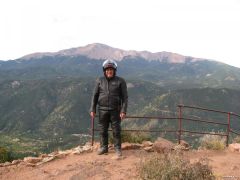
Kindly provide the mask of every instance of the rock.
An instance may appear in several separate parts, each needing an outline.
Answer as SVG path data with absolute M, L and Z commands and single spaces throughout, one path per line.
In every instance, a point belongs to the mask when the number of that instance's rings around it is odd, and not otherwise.
M 35 165 L 37 164 L 30 163 L 26 163 L 26 166 L 33 167 L 37 166 Z
M 125 142 L 127 143 L 123 143 L 122 146 L 122 150 L 130 150 L 135 149 L 139 149 L 143 146 L 141 144 L 133 143 L 135 144 L 129 143 Z
M 83 152 L 83 150 L 81 146 L 79 146 L 73 149 L 72 150 L 71 154 L 79 154 Z
M 62 158 L 66 157 L 68 154 L 69 153 L 60 153 L 54 156 L 51 157 L 53 157 L 61 159 Z
M 127 158 L 124 156 L 120 156 L 114 155 L 111 159 L 115 160 L 119 160 Z
M 240 152 L 240 143 L 232 143 L 234 144 L 229 144 L 229 148 L 228 146 L 229 151 L 234 152 Z
M 90 145 L 87 144 L 83 146 L 79 146 L 75 148 L 73 148 L 71 154 L 80 154 L 84 152 L 92 152 L 93 151 L 93 147 Z
M 86 142 L 84 146 L 91 146 L 92 148 L 91 142 Z
M 3 167 L 4 167 L 12 165 L 10 162 L 5 162 L 4 164 L 3 162 Z
M 142 143 L 143 147 L 148 147 L 153 146 L 153 143 L 150 141 L 143 141 Z
M 17 167 L 24 166 L 25 166 L 25 162 L 23 161 L 20 162 L 20 163 L 16 165 Z
M 185 148 L 185 147 L 179 144 L 175 146 L 174 145 L 174 150 L 177 151 L 188 151 L 189 149 L 190 148 Z
M 180 145 L 186 149 L 187 150 L 191 149 L 190 148 L 190 146 L 186 141 L 182 140 L 180 141 Z
M 41 157 L 25 157 L 23 161 L 27 163 L 30 163 L 35 164 L 43 160 L 42 159 Z
M 58 152 L 60 151 L 56 151 L 51 153 L 47 156 L 54 156 L 60 153 Z
M 54 160 L 56 157 L 54 156 L 50 156 L 52 157 L 47 157 L 43 158 L 41 162 L 40 162 L 35 165 L 40 165 L 47 162 Z
M 85 144 L 82 148 L 84 153 L 85 152 L 92 152 L 93 149 L 91 145 L 86 144 L 86 146 Z
M 171 152 L 174 148 L 174 144 L 171 142 L 167 140 L 162 138 L 158 138 L 154 143 L 153 145 L 153 149 L 155 152 L 162 153 L 166 153 Z
M 179 151 L 177 150 L 183 151 L 181 150 L 186 151 L 188 151 L 190 148 L 189 144 L 183 140 L 181 140 L 180 143 L 181 144 L 179 144 L 175 146 L 174 145 L 174 150 Z
M 40 154 L 40 156 L 38 157 L 43 158 L 48 157 L 48 154 Z
M 153 147 L 151 146 L 147 147 L 144 147 L 143 149 L 148 152 L 154 152 Z
M 54 155 L 53 157 L 47 157 L 42 160 L 42 162 L 48 162 L 53 160 L 54 159 L 55 159 Z
M 94 151 L 97 151 L 100 147 L 100 143 L 98 142 L 94 142 L 93 147 L 92 147 Z
M 59 151 L 58 154 L 63 154 L 67 155 L 71 154 L 72 150 L 70 149 L 71 150 Z
M 13 160 L 12 163 L 12 165 L 16 165 L 22 162 L 22 160 Z

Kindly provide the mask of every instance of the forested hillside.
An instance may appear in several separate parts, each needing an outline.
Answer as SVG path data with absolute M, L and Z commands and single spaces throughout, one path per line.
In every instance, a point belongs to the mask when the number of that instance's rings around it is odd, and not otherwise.
M 83 140 L 71 134 L 88 134 L 90 126 L 89 108 L 92 92 L 96 78 L 102 75 L 102 69 L 101 65 L 104 60 L 103 58 L 97 59 L 92 55 L 77 54 L 75 52 L 81 52 L 81 48 L 71 50 L 59 51 L 62 53 L 34 55 L 24 57 L 20 59 L 8 61 L 0 61 L 0 145 L 9 148 L 14 151 L 19 150 L 25 152 L 27 148 L 30 152 L 51 150 L 55 148 L 72 146 L 81 142 Z M 168 53 L 160 53 L 152 54 L 148 52 L 127 52 L 116 50 L 109 47 L 99 45 L 87 49 L 89 54 L 93 52 L 99 56 L 105 47 L 110 57 L 119 53 L 121 58 L 117 59 L 118 67 L 117 74 L 125 78 L 127 82 L 129 94 L 129 103 L 128 116 L 147 116 L 151 115 L 158 116 L 177 116 L 177 105 L 181 104 L 205 107 L 238 113 L 240 108 L 240 69 L 215 61 L 195 58 Z M 127 119 L 122 126 L 131 128 L 141 127 L 153 129 L 160 128 L 174 128 L 177 123 L 166 121 L 157 121 L 131 120 Z M 220 117 L 213 114 L 206 114 L 202 112 L 198 112 L 193 116 L 208 118 L 206 119 L 225 121 L 225 117 Z M 186 123 L 183 127 L 198 129 L 203 128 L 203 125 L 195 125 L 191 123 Z M 208 130 L 217 131 L 221 131 L 223 127 L 216 126 L 212 127 L 208 127 Z M 193 112 L 186 111 L 184 115 L 192 115 Z M 233 125 L 239 124 L 236 119 Z M 101 51 L 97 51 L 100 46 Z

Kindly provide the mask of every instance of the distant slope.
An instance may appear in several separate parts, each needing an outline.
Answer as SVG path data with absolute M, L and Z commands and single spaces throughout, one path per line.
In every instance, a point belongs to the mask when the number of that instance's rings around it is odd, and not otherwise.
M 219 88 L 217 87 L 233 88 L 237 89 L 240 88 L 240 69 L 221 63 L 214 61 L 187 61 L 184 63 L 174 63 L 155 61 L 151 61 L 138 57 L 125 57 L 123 60 L 118 62 L 118 73 L 119 75 L 129 79 L 138 79 L 152 82 L 163 87 L 172 89 L 204 87 L 210 87 Z M 90 59 L 84 56 L 44 56 L 39 59 L 23 60 L 0 62 L 0 81 L 3 81 L 7 79 L 16 80 L 47 79 L 51 78 L 52 79 L 62 77 L 96 77 L 102 74 L 102 69 L 101 67 L 103 60 Z
M 240 97 L 240 90 L 236 90 L 221 88 L 222 89 L 204 88 L 199 88 L 195 89 L 185 89 L 169 91 L 160 95 L 155 97 L 149 104 L 142 108 L 141 112 L 137 112 L 138 116 L 144 116 L 167 117 L 179 117 L 179 111 L 178 106 L 179 104 L 191 106 L 196 107 L 202 107 L 221 111 L 234 112 L 240 115 L 240 105 L 239 101 Z M 159 129 L 163 130 L 170 129 L 177 130 L 179 127 L 178 120 L 142 120 L 139 119 L 135 120 L 129 120 L 127 126 L 138 127 L 145 129 Z M 203 120 L 217 122 L 228 123 L 228 118 L 227 114 L 224 114 L 193 109 L 183 108 L 182 111 L 182 118 L 191 118 L 199 120 Z M 222 132 L 226 133 L 227 129 L 227 126 L 195 122 L 191 121 L 183 120 L 182 128 L 186 130 L 194 131 L 209 132 Z M 240 119 L 235 116 L 231 116 L 231 123 L 230 128 L 240 133 Z
M 89 132 L 90 123 L 89 110 L 91 95 L 95 79 L 88 79 L 80 78 L 72 79 L 62 78 L 64 79 L 45 80 L 13 81 L 5 81 L 0 84 L 0 132 L 24 133 L 44 135 L 60 135 L 77 133 L 82 132 Z M 238 113 L 240 106 L 238 101 L 240 98 L 240 90 L 203 88 L 199 89 L 166 90 L 152 83 L 143 81 L 128 81 L 129 97 L 129 106 L 128 115 L 148 116 L 151 115 L 153 116 L 166 115 L 162 112 L 172 112 L 167 116 L 177 116 L 177 105 L 182 104 L 205 107 L 227 111 L 232 111 Z M 215 115 L 211 114 L 204 117 L 214 119 Z M 202 116 L 202 113 L 194 115 Z
M 59 78 L 61 79 L 45 80 L 38 80 L 20 81 L 16 80 L 12 81 L 7 81 L 0 83 L 0 131 L 3 132 L 21 133 L 25 132 L 39 134 L 51 135 L 58 134 L 58 135 L 69 134 L 84 132 L 89 132 L 90 120 L 89 111 L 91 96 L 95 79 L 91 78 L 90 79 L 78 78 Z M 156 85 L 146 82 L 137 82 L 132 81 L 128 82 L 129 88 L 129 94 L 130 98 L 129 103 L 129 113 L 140 109 L 146 105 L 147 101 L 151 101 L 156 96 L 164 92 L 161 88 L 156 88 Z

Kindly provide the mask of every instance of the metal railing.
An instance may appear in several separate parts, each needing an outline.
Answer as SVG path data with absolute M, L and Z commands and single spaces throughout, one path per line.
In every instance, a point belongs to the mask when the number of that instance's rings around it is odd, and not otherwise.
M 125 118 L 130 119 L 135 119 L 164 120 L 178 120 L 178 128 L 176 129 L 153 130 L 135 129 L 124 129 L 121 131 L 128 131 L 135 132 L 133 131 L 140 132 L 163 132 L 176 133 L 178 137 L 178 143 L 180 143 L 182 136 L 183 133 L 202 134 L 216 135 L 221 136 L 225 136 L 226 138 L 226 146 L 228 146 L 230 133 L 232 133 L 236 135 L 240 135 L 240 132 L 234 131 L 231 127 L 231 117 L 234 116 L 240 119 L 240 115 L 237 114 L 232 112 L 221 111 L 217 110 L 200 107 L 192 106 L 188 106 L 180 104 L 179 106 L 178 104 L 178 117 L 173 117 L 153 116 L 128 116 Z M 193 118 L 183 117 L 183 113 L 184 109 L 192 109 L 200 111 L 205 111 L 223 114 L 227 114 L 227 119 L 226 123 L 222 122 L 210 121 L 211 120 L 197 119 Z M 183 129 L 183 121 L 187 121 L 198 122 L 209 124 L 222 125 L 226 127 L 226 132 L 224 133 L 216 133 L 210 132 L 196 131 Z M 95 129 L 95 118 L 91 119 L 91 127 L 92 144 L 93 146 L 94 142 L 95 131 L 100 131 L 97 129 Z
M 229 143 L 229 139 L 230 133 L 233 133 L 237 135 L 240 135 L 240 133 L 236 131 L 234 131 L 231 127 L 231 116 L 240 117 L 238 114 L 231 112 L 222 111 L 213 109 L 206 108 L 193 106 L 179 105 L 178 106 L 178 107 L 180 110 L 184 108 L 193 109 L 201 111 L 205 111 L 217 113 L 223 114 L 227 115 L 227 119 L 226 123 L 203 120 L 200 120 L 185 118 L 180 115 L 179 118 L 183 120 L 189 120 L 203 122 L 208 124 L 212 123 L 211 124 L 223 125 L 226 126 L 226 131 L 223 135 L 222 133 L 198 132 L 189 131 L 183 130 L 179 132 L 186 132 L 200 134 L 206 134 L 213 135 L 226 136 L 226 145 L 227 147 Z M 181 139 L 181 135 L 179 135 L 179 143 Z

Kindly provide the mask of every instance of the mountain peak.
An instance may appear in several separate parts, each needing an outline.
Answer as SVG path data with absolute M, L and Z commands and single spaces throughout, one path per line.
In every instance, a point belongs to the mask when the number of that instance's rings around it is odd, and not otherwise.
M 67 49 L 56 52 L 50 53 L 51 52 L 43 53 L 35 53 L 28 55 L 25 56 L 20 59 L 23 59 L 40 58 L 44 56 L 53 56 L 57 55 L 64 56 L 80 56 L 78 55 L 86 56 L 93 59 L 104 59 L 111 58 L 120 61 L 125 57 L 128 56 L 136 57 L 140 57 L 150 61 L 155 60 L 161 61 L 165 61 L 171 63 L 184 63 L 189 57 L 192 61 L 201 60 L 199 59 L 181 55 L 179 54 L 168 52 L 162 51 L 164 52 L 158 52 L 154 53 L 147 51 L 146 51 L 124 50 L 112 47 L 104 44 L 98 43 L 92 43 L 94 44 L 89 44 L 85 46 Z
M 60 50 L 62 51 L 57 52 L 57 54 L 62 55 L 69 55 L 74 56 L 81 55 L 86 56 L 90 58 L 97 59 L 104 59 L 111 58 L 116 60 L 120 60 L 125 56 L 124 54 L 125 51 L 120 49 L 114 48 L 104 44 L 96 43 L 92 43 L 94 44 L 89 44 L 85 46 L 81 47 L 73 48 L 65 50 Z

